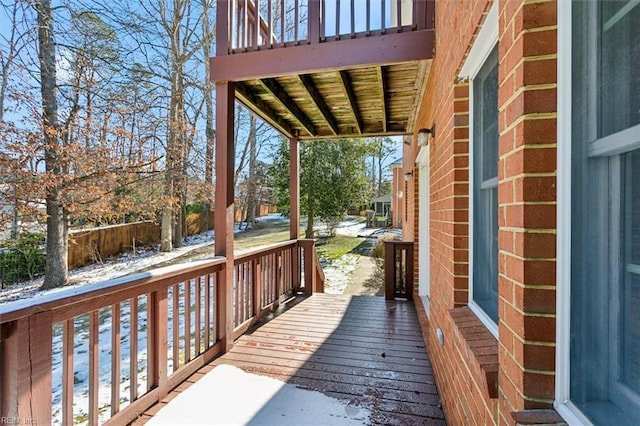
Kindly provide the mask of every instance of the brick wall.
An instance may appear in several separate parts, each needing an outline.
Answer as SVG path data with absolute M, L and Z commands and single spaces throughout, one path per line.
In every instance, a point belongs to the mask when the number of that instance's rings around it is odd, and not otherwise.
M 425 335 L 447 419 L 450 424 L 514 424 L 511 413 L 528 408 L 549 407 L 553 399 L 555 322 L 555 251 L 556 27 L 555 1 L 504 0 L 499 2 L 499 118 L 500 140 L 499 187 L 499 342 L 492 336 L 468 308 L 469 268 L 469 87 L 467 82 L 458 80 L 457 76 L 492 1 L 436 1 L 436 54 L 432 64 L 416 128 L 436 126 L 436 135 L 430 148 L 430 319 L 424 319 Z M 406 225 L 405 232 L 418 240 L 418 208 L 417 177 L 414 171 L 415 211 L 410 216 L 417 219 Z M 414 139 L 413 145 L 405 146 L 404 171 L 412 169 L 418 150 Z M 445 343 L 441 346 L 435 337 L 437 327 L 444 331 Z
M 551 406 L 554 394 L 555 289 L 556 111 L 556 1 L 524 2 L 520 0 L 508 0 L 499 2 L 499 85 L 499 118 L 500 140 L 499 184 L 499 302 L 500 422 L 512 422 L 511 412 Z

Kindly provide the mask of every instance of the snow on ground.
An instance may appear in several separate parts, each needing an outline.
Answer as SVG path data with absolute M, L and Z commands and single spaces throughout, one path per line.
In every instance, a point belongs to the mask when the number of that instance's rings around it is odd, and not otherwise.
M 105 282 L 173 259 L 201 247 L 212 244 L 214 237 L 213 230 L 186 238 L 184 246 L 169 253 L 159 252 L 158 247 L 137 249 L 135 253 L 126 253 L 105 261 L 101 264 L 88 265 L 70 272 L 70 281 L 78 284 L 46 291 L 38 291 L 42 283 L 42 278 L 0 290 L 0 306 L 6 311 L 14 306 L 41 302 L 45 299 L 56 297 L 58 292 L 77 293 L 80 287 L 87 284 L 104 285 L 117 285 L 119 280 L 109 283 Z M 274 403 L 278 402 L 278 397 L 286 395 L 282 405 L 291 398 L 309 398 L 315 402 L 301 405 L 305 407 L 324 407 L 326 412 L 320 413 L 300 411 L 289 411 L 280 413 L 280 405 L 274 406 L 279 420 L 286 415 L 288 424 L 302 424 L 306 421 L 318 420 L 323 415 L 321 424 L 361 424 L 362 419 L 367 419 L 369 414 L 355 407 L 347 407 L 321 394 L 290 388 L 276 387 L 272 384 L 270 389 L 275 389 Z M 88 411 L 88 317 L 84 315 L 75 318 L 74 361 L 74 416 L 76 421 L 82 424 L 86 423 Z M 99 314 L 99 402 L 100 420 L 104 422 L 109 416 L 111 361 L 111 346 L 112 318 L 109 310 L 101 310 Z M 358 255 L 349 254 L 331 262 L 322 261 L 326 279 L 325 293 L 342 294 L 357 266 Z M 130 308 L 126 301 L 122 304 L 121 321 L 121 365 L 120 384 L 121 408 L 129 404 L 129 342 L 131 335 L 129 328 Z M 53 357 L 52 361 L 53 387 L 53 424 L 61 424 L 62 324 L 55 324 L 53 332 Z M 138 390 L 141 395 L 146 389 L 146 301 L 143 296 L 139 301 L 137 370 L 138 374 Z M 367 232 L 363 224 L 348 220 L 338 225 L 337 234 L 357 236 Z M 257 424 L 267 424 L 273 414 L 263 409 L 250 419 Z M 184 308 L 181 297 L 179 307 L 179 321 L 180 335 L 184 335 Z M 287 220 L 280 215 L 267 215 L 258 221 L 278 221 Z M 172 366 L 172 349 L 168 348 L 169 370 Z M 180 354 L 184 357 L 184 339 L 180 340 Z M 256 381 L 250 377 L 245 377 L 241 380 Z M 168 334 L 172 336 L 170 319 Z M 320 403 L 320 397 L 327 399 Z M 238 400 L 248 400 L 244 397 Z
M 159 410 L 147 424 L 151 426 L 156 425 L 325 425 L 361 425 L 369 423 L 370 412 L 364 408 L 325 395 L 318 391 L 308 390 L 268 377 L 247 373 L 239 368 L 228 365 L 219 365 Z
M 358 263 L 359 255 L 353 254 L 346 254 L 328 263 L 325 259 L 320 259 L 320 263 L 322 266 L 325 277 L 325 283 L 324 292 L 330 294 L 343 294 L 351 278 L 351 276 L 357 267 Z

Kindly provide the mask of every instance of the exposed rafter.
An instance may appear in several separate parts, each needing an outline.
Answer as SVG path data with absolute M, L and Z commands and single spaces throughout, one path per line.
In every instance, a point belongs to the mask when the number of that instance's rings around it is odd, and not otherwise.
M 339 75 L 342 88 L 346 98 L 347 98 L 354 120 L 358 134 L 363 134 L 363 126 L 362 122 L 356 101 L 355 95 L 353 91 L 348 73 L 345 71 L 339 71 Z
M 387 121 L 386 94 L 384 68 L 385 67 L 381 66 L 377 68 L 377 74 L 379 83 L 381 104 L 382 112 L 381 116 L 382 122 L 382 129 L 383 133 L 387 133 Z
M 317 135 L 316 129 L 312 122 L 280 85 L 273 79 L 261 79 L 260 81 L 266 90 L 270 92 L 287 110 L 300 124 L 308 133 L 309 135 L 313 137 Z
M 339 131 L 336 121 L 334 117 L 322 96 L 318 91 L 310 75 L 299 75 L 298 78 L 300 82 L 318 109 L 334 135 L 338 135 Z
M 251 110 L 266 121 L 268 122 L 286 136 L 290 138 L 295 136 L 296 132 L 292 129 L 290 125 L 274 112 L 270 106 L 260 99 L 253 95 L 249 89 L 242 83 L 236 83 L 235 87 L 236 91 L 236 97 Z

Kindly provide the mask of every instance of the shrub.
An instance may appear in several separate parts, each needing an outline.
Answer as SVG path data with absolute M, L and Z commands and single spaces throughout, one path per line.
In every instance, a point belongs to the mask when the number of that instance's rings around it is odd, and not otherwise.
M 44 268 L 45 256 L 43 247 L 44 239 L 42 235 L 31 233 L 23 233 L 15 240 L 11 241 L 4 247 L 0 253 L 0 282 L 3 287 L 7 284 L 13 284 L 34 278 L 44 273 Z
M 401 239 L 395 234 L 391 233 L 386 233 L 379 237 L 372 248 L 371 255 L 376 265 L 381 271 L 384 270 L 385 248 L 385 241 L 392 241 Z

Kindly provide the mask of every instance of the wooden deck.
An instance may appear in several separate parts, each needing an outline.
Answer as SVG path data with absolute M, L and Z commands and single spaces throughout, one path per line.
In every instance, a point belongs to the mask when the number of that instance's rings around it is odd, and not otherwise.
M 433 375 L 413 303 L 402 301 L 386 301 L 382 298 L 315 294 L 280 315 L 240 337 L 231 351 L 207 365 L 188 379 L 159 404 L 150 409 L 133 424 L 144 424 L 161 408 L 216 366 L 226 364 L 238 367 L 249 373 L 269 376 L 303 388 L 319 391 L 331 397 L 343 400 L 367 409 L 371 412 L 369 419 L 374 424 L 421 424 L 435 425 L 446 424 L 440 403 Z

